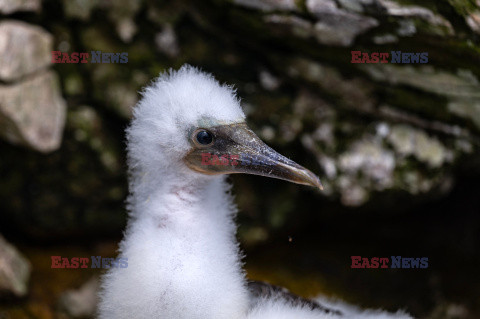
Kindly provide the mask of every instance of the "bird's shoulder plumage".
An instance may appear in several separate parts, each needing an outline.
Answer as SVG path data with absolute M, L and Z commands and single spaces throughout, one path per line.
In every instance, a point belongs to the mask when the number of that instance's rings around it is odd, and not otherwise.
M 287 303 L 293 306 L 298 306 L 307 307 L 313 310 L 324 312 L 325 314 L 342 315 L 341 311 L 337 309 L 331 308 L 323 305 L 315 301 L 308 299 L 304 298 L 294 294 L 287 289 L 283 287 L 278 286 L 262 281 L 248 281 L 248 287 L 249 291 L 254 303 L 255 303 L 255 300 L 262 299 L 268 299 L 272 298 L 277 299 L 283 299 Z

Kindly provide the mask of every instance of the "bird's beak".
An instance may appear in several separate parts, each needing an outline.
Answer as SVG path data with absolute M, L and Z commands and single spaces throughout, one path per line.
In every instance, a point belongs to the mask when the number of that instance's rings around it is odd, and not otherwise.
M 214 137 L 213 141 L 210 145 L 204 146 L 194 142 L 195 136 L 191 136 L 193 148 L 187 155 L 185 159 L 186 164 L 193 170 L 206 174 L 223 174 L 242 173 L 258 175 L 280 179 L 300 184 L 308 185 L 323 189 L 320 179 L 312 172 L 289 159 L 281 155 L 268 146 L 244 123 L 236 123 L 234 124 L 217 126 L 206 128 Z

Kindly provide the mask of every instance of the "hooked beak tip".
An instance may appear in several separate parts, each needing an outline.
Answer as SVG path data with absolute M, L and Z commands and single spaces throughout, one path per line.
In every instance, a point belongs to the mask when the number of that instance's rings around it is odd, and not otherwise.
M 317 176 L 312 173 L 313 176 L 312 181 L 313 183 L 310 185 L 317 188 L 321 190 L 322 192 L 324 189 L 324 188 L 320 180 Z
M 321 190 L 325 189 L 324 188 L 318 176 L 316 175 L 312 172 L 306 169 L 304 169 L 299 172 L 301 177 L 300 178 L 299 183 L 304 184 L 315 187 Z

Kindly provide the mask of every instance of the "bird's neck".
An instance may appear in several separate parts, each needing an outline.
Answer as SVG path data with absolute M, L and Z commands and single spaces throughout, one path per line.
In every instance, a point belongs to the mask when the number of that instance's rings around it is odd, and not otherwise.
M 165 172 L 162 176 L 146 173 L 134 180 L 131 186 L 133 193 L 130 202 L 131 215 L 125 238 L 121 245 L 122 256 L 128 259 L 128 268 L 139 272 L 137 285 L 146 285 L 142 292 L 142 303 L 146 296 L 150 300 L 149 309 L 155 304 L 154 311 L 165 314 L 164 318 L 238 318 L 246 311 L 248 304 L 244 277 L 235 236 L 236 228 L 233 220 L 236 210 L 228 193 L 229 187 L 222 176 L 198 176 L 194 178 L 179 174 Z
M 156 234 L 166 234 L 178 236 L 185 240 L 203 235 L 206 240 L 216 237 L 223 242 L 234 242 L 236 229 L 234 222 L 236 211 L 232 196 L 229 194 L 230 186 L 225 180 L 225 176 L 210 176 L 174 171 L 172 172 L 145 172 L 137 175 L 131 184 L 131 195 L 128 201 L 130 216 L 127 232 L 134 231 L 130 228 L 141 227 L 145 229 L 149 229 Z M 202 240 L 196 237 L 195 241 Z

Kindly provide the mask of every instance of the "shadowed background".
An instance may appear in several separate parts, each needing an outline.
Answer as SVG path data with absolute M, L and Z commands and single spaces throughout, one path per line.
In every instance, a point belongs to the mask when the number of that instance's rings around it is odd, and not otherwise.
M 246 254 L 247 276 L 285 286 L 300 295 L 311 297 L 322 294 L 343 299 L 364 306 L 394 310 L 402 307 L 419 318 L 479 318 L 480 282 L 478 273 L 480 241 L 480 4 L 479 0 L 405 1 L 373 0 L 235 0 L 181 1 L 35 0 L 0 1 L 0 318 L 90 318 L 94 308 L 99 269 L 51 269 L 51 255 L 67 257 L 113 256 L 127 219 L 123 201 L 127 194 L 124 131 L 142 87 L 164 70 L 189 63 L 215 75 L 220 81 L 235 85 L 252 129 L 271 147 L 320 175 L 326 189 L 321 193 L 310 188 L 254 176 L 231 176 L 240 212 L 238 237 Z M 369 257 L 429 257 L 428 269 L 351 269 L 351 255 Z M 427 64 L 351 64 L 351 50 L 366 52 L 428 52 Z M 128 52 L 128 63 L 51 64 L 53 50 L 70 52 Z

